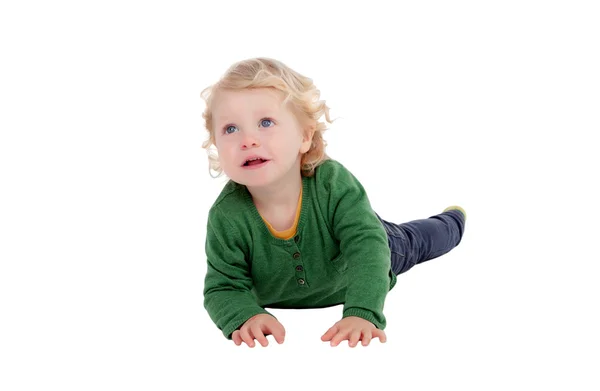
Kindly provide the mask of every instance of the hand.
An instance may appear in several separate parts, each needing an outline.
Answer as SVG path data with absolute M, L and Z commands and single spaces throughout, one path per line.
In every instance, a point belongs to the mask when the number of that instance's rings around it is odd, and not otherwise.
M 258 314 L 247 320 L 239 330 L 235 330 L 232 335 L 232 339 L 236 345 L 240 346 L 242 342 L 245 342 L 251 348 L 255 347 L 254 340 L 255 339 L 264 347 L 268 346 L 268 341 L 266 335 L 272 335 L 279 344 L 284 343 L 285 334 L 285 330 L 282 324 L 274 317 L 268 314 Z
M 367 346 L 373 337 L 378 337 L 381 343 L 386 343 L 386 336 L 384 331 L 376 328 L 374 324 L 362 318 L 354 316 L 349 316 L 335 323 L 321 338 L 322 341 L 331 341 L 331 346 L 337 346 L 342 340 L 348 340 L 349 347 L 355 347 L 360 339 L 362 341 L 362 345 Z

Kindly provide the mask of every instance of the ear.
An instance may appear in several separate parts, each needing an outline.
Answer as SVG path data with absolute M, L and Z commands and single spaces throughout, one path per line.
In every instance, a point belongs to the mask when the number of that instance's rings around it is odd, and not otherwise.
M 315 130 L 314 126 L 310 126 L 310 127 L 305 128 L 302 142 L 301 146 L 300 151 L 302 154 L 308 152 L 312 144 L 312 141 Z

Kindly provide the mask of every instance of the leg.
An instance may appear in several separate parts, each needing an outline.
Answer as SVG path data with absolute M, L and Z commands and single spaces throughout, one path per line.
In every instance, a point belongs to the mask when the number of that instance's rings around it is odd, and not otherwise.
M 438 257 L 448 252 L 460 243 L 464 231 L 465 221 L 465 215 L 458 210 L 452 209 L 437 215 L 432 216 L 427 219 L 416 220 L 400 224 L 391 223 L 379 218 L 388 234 L 388 240 L 391 252 L 392 271 L 397 275 L 406 272 L 415 265 Z

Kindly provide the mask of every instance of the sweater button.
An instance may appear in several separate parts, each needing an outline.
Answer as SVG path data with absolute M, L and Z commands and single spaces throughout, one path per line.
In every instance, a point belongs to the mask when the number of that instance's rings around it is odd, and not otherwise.
M 300 239 L 300 238 L 298 235 L 294 237 L 294 241 L 297 243 Z
M 293 254 L 293 258 L 296 259 L 298 259 L 300 257 L 300 253 L 298 252 L 297 252 Z
M 296 266 L 296 271 L 300 272 L 303 271 L 303 267 L 301 265 L 297 265 L 299 266 Z
M 298 283 L 301 285 L 304 285 L 305 283 L 306 282 L 302 279 L 298 279 Z

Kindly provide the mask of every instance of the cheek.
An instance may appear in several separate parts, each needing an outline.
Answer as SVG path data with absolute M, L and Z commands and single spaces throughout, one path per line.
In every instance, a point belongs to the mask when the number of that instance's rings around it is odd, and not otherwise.
M 218 158 L 222 165 L 226 165 L 229 160 L 230 162 L 232 155 L 232 150 L 231 146 L 226 143 L 225 143 L 220 142 L 216 144 Z

